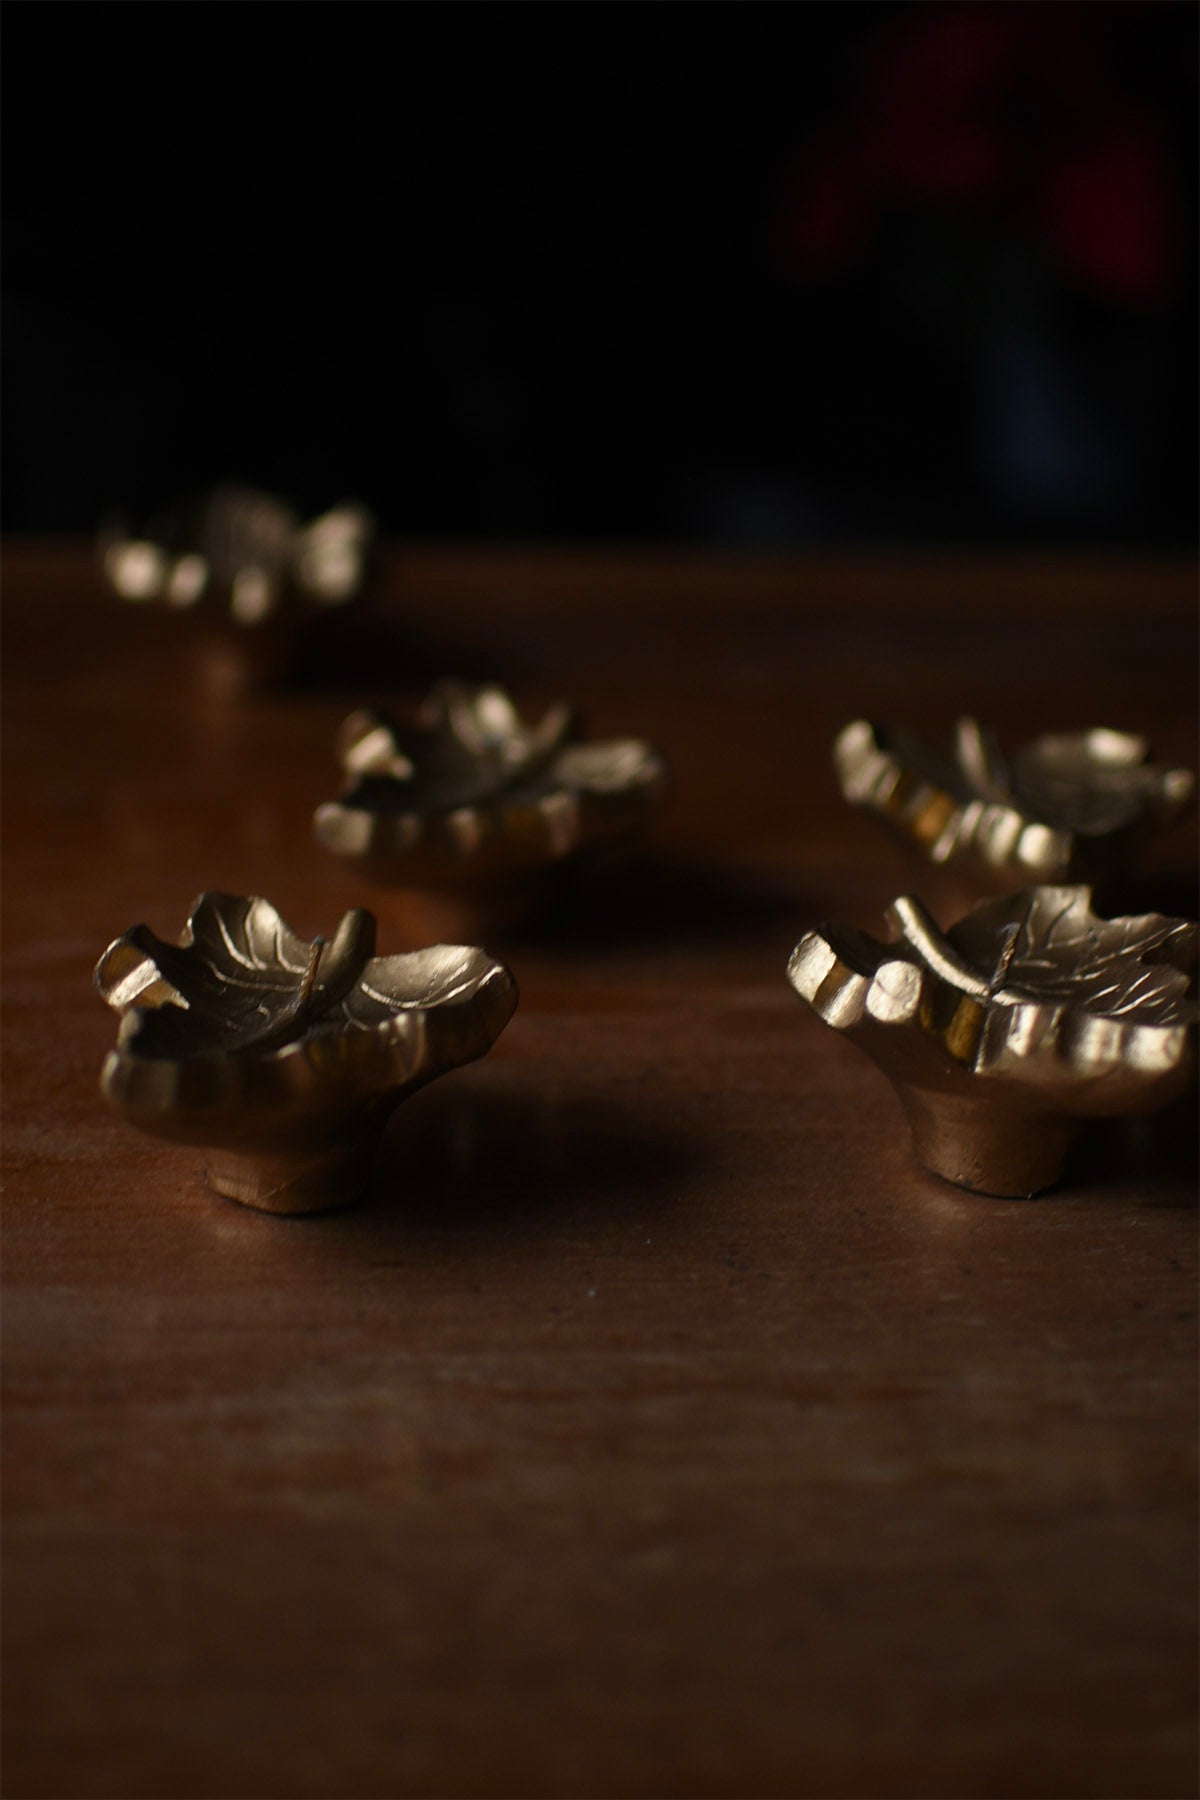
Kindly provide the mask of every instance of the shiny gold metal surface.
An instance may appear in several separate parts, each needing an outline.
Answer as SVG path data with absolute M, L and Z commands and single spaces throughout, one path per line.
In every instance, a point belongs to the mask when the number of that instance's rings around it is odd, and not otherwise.
M 1197 1007 L 1189 998 L 1189 975 L 1196 967 L 1198 928 L 1191 922 L 1151 915 L 1103 920 L 1092 913 L 1089 887 L 1044 885 L 979 905 L 944 935 L 916 899 L 900 898 L 888 911 L 895 939 L 886 944 L 855 930 L 826 926 L 803 937 L 789 961 L 788 978 L 803 1001 L 826 1023 L 845 1034 L 874 1060 L 894 1084 L 908 1118 L 917 1155 L 926 1168 L 959 1185 L 993 1195 L 1029 1196 L 1053 1184 L 1082 1119 L 1150 1112 L 1183 1092 L 1195 1070 Z
M 117 1043 L 102 1066 L 101 1087 L 106 1098 L 132 1124 L 157 1136 L 207 1147 L 207 1179 L 221 1194 L 274 1213 L 304 1213 L 348 1203 L 366 1183 L 379 1134 L 398 1102 L 439 1075 L 486 1054 L 514 1012 L 518 992 L 510 971 L 476 947 L 440 945 L 409 954 L 374 957 L 375 921 L 365 910 L 347 911 L 331 940 L 303 941 L 266 899 L 205 892 L 195 902 L 178 946 L 166 944 L 141 924 L 111 943 L 96 968 L 97 989 L 122 1018 Z
M 1095 880 L 1128 864 L 1146 838 L 1176 821 L 1192 797 L 1195 783 L 1188 770 L 1160 768 L 1149 761 L 1149 745 L 1142 737 L 1106 729 L 1044 736 L 1007 758 L 992 735 L 969 718 L 958 722 L 952 749 L 943 753 L 910 732 L 855 721 L 838 734 L 833 757 L 845 799 L 872 812 L 934 863 L 957 865 L 977 884 L 1007 888 L 1032 881 Z
M 663 759 L 646 743 L 629 739 L 581 743 L 571 709 L 556 705 L 536 724 L 525 723 L 501 688 L 446 681 L 434 688 L 409 729 L 374 714 L 358 713 L 345 720 L 336 747 L 348 785 L 338 801 L 319 806 L 314 817 L 314 837 L 323 848 L 360 866 L 374 878 L 393 886 L 445 893 L 479 892 L 529 880 L 583 851 L 621 842 L 645 824 L 664 797 L 667 777 Z

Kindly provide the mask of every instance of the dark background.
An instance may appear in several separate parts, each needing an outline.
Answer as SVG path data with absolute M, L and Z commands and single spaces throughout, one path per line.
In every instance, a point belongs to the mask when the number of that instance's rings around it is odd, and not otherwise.
M 389 530 L 421 535 L 674 539 L 733 544 L 888 541 L 1192 543 L 1196 504 L 1195 163 L 1197 12 L 1191 4 L 833 5 L 45 5 L 13 0 L 6 17 L 4 524 L 17 529 L 91 529 L 113 504 L 144 510 L 228 476 L 284 491 L 311 510 L 353 493 L 371 502 Z

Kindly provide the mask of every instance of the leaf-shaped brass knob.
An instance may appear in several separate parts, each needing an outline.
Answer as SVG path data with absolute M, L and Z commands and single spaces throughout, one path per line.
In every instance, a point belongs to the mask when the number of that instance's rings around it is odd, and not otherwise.
M 135 530 L 125 523 L 111 525 L 101 533 L 98 547 L 105 580 L 120 598 L 187 621 L 182 633 L 195 653 L 195 670 L 206 687 L 226 696 L 284 676 L 308 640 L 314 645 L 330 631 L 329 614 L 343 612 L 366 586 L 376 528 L 371 513 L 361 504 L 346 501 L 305 524 L 286 500 L 251 489 L 226 484 L 199 501 L 180 503 Z
M 952 750 L 942 752 L 909 732 L 856 721 L 842 730 L 834 745 L 834 760 L 844 798 L 872 812 L 934 863 L 960 865 L 975 881 L 993 887 L 1033 881 L 1094 880 L 1129 863 L 1144 840 L 1176 821 L 1192 797 L 1195 782 L 1188 771 L 1154 766 L 1144 738 L 1107 729 L 1043 736 L 1006 759 L 993 736 L 969 718 L 958 722 Z
M 441 945 L 406 955 L 374 957 L 375 921 L 365 910 L 347 912 L 331 941 L 304 942 L 265 899 L 204 893 L 195 902 L 178 946 L 166 944 L 141 924 L 111 943 L 95 969 L 98 990 L 122 1018 L 117 1044 L 102 1066 L 101 1091 L 129 1122 L 155 1135 L 208 1147 L 207 1178 L 218 1191 L 253 1207 L 279 1213 L 311 1212 L 350 1201 L 365 1183 L 379 1136 L 397 1102 L 439 1075 L 485 1054 L 513 1015 L 517 988 L 509 971 L 479 948 Z
M 664 797 L 667 770 L 658 752 L 639 740 L 580 743 L 572 712 L 561 704 L 532 726 L 521 719 L 510 697 L 499 688 L 446 681 L 434 688 L 408 730 L 370 712 L 353 714 L 343 725 L 336 748 L 348 783 L 340 799 L 317 808 L 313 834 L 324 848 L 363 867 L 374 878 L 393 886 L 444 892 L 461 891 L 533 875 L 585 849 L 622 840 L 642 826 Z
M 902 897 L 888 911 L 896 939 L 886 944 L 855 930 L 827 926 L 807 934 L 793 952 L 787 973 L 797 993 L 824 1022 L 845 1033 L 878 1064 L 896 1088 L 910 1123 L 917 1155 L 926 1167 L 956 1184 L 993 1195 L 1032 1195 L 1055 1182 L 1080 1121 L 1090 1116 L 1144 1113 L 1166 1104 L 1185 1088 L 1195 1067 L 1197 1008 L 1187 996 L 1197 957 L 1198 926 L 1158 915 L 1103 920 L 1092 914 L 1087 886 L 1042 886 L 979 905 L 944 935 L 916 900 Z
M 199 501 L 179 504 L 134 532 L 123 526 L 106 529 L 100 540 L 101 565 L 111 586 L 121 598 L 133 602 L 161 601 L 180 611 L 214 599 L 227 609 L 232 624 L 245 630 L 263 625 L 287 606 L 335 607 L 353 598 L 362 584 L 375 530 L 372 514 L 359 503 L 345 502 L 305 524 L 286 500 L 249 488 L 223 484 Z

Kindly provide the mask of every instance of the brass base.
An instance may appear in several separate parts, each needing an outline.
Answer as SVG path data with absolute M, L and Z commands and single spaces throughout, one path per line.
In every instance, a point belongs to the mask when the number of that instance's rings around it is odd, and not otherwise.
M 1187 994 L 1200 931 L 1193 922 L 1154 914 L 1108 919 L 1093 913 L 1088 886 L 1041 885 L 976 907 L 944 934 L 916 898 L 900 896 L 887 913 L 895 935 L 886 943 L 853 929 L 828 925 L 801 938 L 789 963 L 789 979 L 804 1004 L 862 1048 L 891 1080 L 905 1109 L 919 1161 L 941 1178 L 971 1190 L 1001 1197 L 1032 1197 L 1058 1181 L 1078 1129 L 1089 1118 L 1150 1112 L 1174 1100 L 1194 1075 L 1197 1013 Z
M 270 1155 L 212 1151 L 204 1169 L 205 1182 L 221 1195 L 253 1209 L 278 1215 L 306 1215 L 344 1208 L 354 1203 L 368 1186 L 379 1134 L 370 1133 L 348 1145 L 303 1152 Z
M 1030 1198 L 1056 1183 L 1079 1128 L 1078 1120 L 1039 1116 L 1008 1106 L 998 1106 L 993 1098 L 961 1095 L 897 1085 L 918 1159 L 927 1169 L 953 1184 L 994 1197 Z
M 307 1214 L 349 1205 L 368 1186 L 375 1148 L 390 1115 L 403 1099 L 443 1073 L 485 1054 L 516 1008 L 516 985 L 506 967 L 471 945 L 451 944 L 389 957 L 375 957 L 375 919 L 361 909 L 349 908 L 331 938 L 300 939 L 265 898 L 205 892 L 194 903 L 178 947 L 166 944 L 140 924 L 109 945 L 96 969 L 98 990 L 123 1018 L 117 1043 L 101 1070 L 101 1092 L 130 1122 L 159 1137 L 204 1147 L 208 1185 L 238 1203 L 272 1214 Z

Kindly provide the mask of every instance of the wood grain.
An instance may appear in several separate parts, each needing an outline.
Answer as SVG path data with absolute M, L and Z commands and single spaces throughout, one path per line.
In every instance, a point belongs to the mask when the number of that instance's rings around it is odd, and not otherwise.
M 652 553 L 397 549 L 374 614 L 334 635 L 293 688 L 234 705 L 204 690 L 185 628 L 107 602 L 82 550 L 12 546 L 5 582 L 6 1792 L 12 1796 L 1179 1796 L 1196 1791 L 1195 1109 L 1094 1134 L 1059 1191 L 1037 1203 L 991 1202 L 947 1187 L 913 1166 L 892 1093 L 864 1060 L 801 1012 L 783 977 L 800 930 L 832 914 L 870 927 L 896 893 L 919 889 L 943 915 L 956 899 L 836 798 L 827 752 L 834 730 L 857 713 L 940 726 L 969 709 L 1014 739 L 1060 724 L 1148 729 L 1169 758 L 1195 763 L 1195 577 L 1178 566 L 1071 560 L 724 562 Z M 309 936 L 358 903 L 378 912 L 382 952 L 418 943 L 423 919 L 310 847 L 310 812 L 335 792 L 332 733 L 350 705 L 399 699 L 440 673 L 492 671 L 530 703 L 571 697 L 597 732 L 646 734 L 672 759 L 676 799 L 653 846 L 544 925 L 491 940 L 522 985 L 519 1014 L 490 1058 L 421 1094 L 396 1115 L 367 1203 L 344 1216 L 292 1221 L 253 1215 L 205 1191 L 194 1152 L 137 1138 L 101 1105 L 95 1078 L 114 1025 L 89 984 L 103 945 L 140 919 L 171 936 L 202 887 L 264 892 Z M 1191 912 L 1192 833 L 1164 842 L 1131 899 Z

